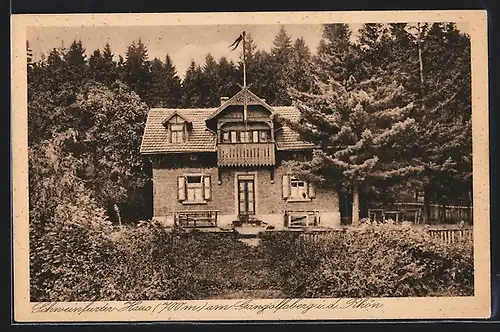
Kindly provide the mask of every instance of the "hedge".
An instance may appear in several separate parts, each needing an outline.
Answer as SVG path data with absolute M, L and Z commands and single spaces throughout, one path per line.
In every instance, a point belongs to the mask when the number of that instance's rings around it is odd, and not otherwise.
M 282 290 L 289 297 L 411 297 L 434 296 L 472 296 L 474 292 L 474 281 L 473 246 L 471 241 L 464 240 L 453 244 L 447 244 L 432 238 L 423 230 L 408 227 L 386 224 L 330 233 L 314 240 L 291 232 L 279 232 L 266 234 L 263 238 L 264 251 L 270 266 L 277 270 Z

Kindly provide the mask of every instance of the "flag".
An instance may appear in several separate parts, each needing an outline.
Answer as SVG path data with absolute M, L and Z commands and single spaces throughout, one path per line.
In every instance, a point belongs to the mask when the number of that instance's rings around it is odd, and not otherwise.
M 230 50 L 232 51 L 236 49 L 239 45 L 242 40 L 244 39 L 245 35 L 245 31 L 243 31 L 239 36 L 229 47 L 229 48 L 234 47 Z

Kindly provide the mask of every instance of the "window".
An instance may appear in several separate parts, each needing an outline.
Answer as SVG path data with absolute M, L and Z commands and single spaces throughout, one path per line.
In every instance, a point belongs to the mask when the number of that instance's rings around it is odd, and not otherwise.
M 307 187 L 305 182 L 303 181 L 296 180 L 292 179 L 290 182 L 290 188 L 291 186 L 290 194 L 290 198 L 295 199 L 304 199 L 308 198 L 307 191 Z
M 253 142 L 259 142 L 259 133 L 258 131 L 254 131 L 252 132 L 253 136 Z
M 202 201 L 204 200 L 203 193 L 203 189 L 202 176 L 187 176 L 186 178 L 187 196 L 187 200 L 190 201 Z
M 268 140 L 268 132 L 266 131 L 260 131 L 260 141 L 263 142 L 267 142 Z
M 282 184 L 283 186 L 283 198 L 290 202 L 297 201 L 309 201 L 315 197 L 315 190 L 313 185 L 306 182 L 302 180 L 299 180 L 293 177 L 288 175 L 284 175 Z
M 184 124 L 171 124 L 170 128 L 171 136 L 171 143 L 183 143 L 184 141 Z
M 211 195 L 211 187 L 210 176 L 204 175 L 187 175 L 183 176 L 178 176 L 178 199 L 184 204 L 203 204 L 210 199 Z
M 222 137 L 222 142 L 225 143 L 229 143 L 230 141 L 230 139 L 229 132 L 223 132 Z
M 250 142 L 250 132 L 246 131 L 240 131 L 240 142 Z
M 236 131 L 232 131 L 230 132 L 231 138 L 231 142 L 233 143 L 237 142 L 237 133 Z

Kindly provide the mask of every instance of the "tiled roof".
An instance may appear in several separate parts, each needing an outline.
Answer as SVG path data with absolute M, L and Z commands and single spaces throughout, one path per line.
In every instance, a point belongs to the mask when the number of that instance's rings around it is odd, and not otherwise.
M 154 108 L 149 111 L 142 142 L 140 152 L 144 154 L 174 153 L 191 152 L 216 152 L 216 137 L 214 133 L 207 129 L 205 122 L 218 108 L 188 109 L 172 109 Z M 192 128 L 187 142 L 183 143 L 170 143 L 165 126 L 161 124 L 175 112 L 192 123 Z M 283 126 L 282 129 L 278 130 L 275 137 L 278 150 L 295 150 L 313 148 L 312 144 L 300 140 L 299 135 L 286 126 Z M 301 117 L 298 110 L 291 106 L 273 107 L 274 112 L 292 120 L 297 120 Z
M 287 126 L 284 125 L 281 130 L 277 131 L 275 134 L 275 138 L 278 150 L 292 150 L 309 149 L 314 147 L 313 143 L 306 142 L 301 140 L 298 133 L 294 131 Z M 295 107 L 291 106 L 277 106 L 273 108 L 276 114 L 278 114 L 285 118 L 289 119 L 293 121 L 298 121 L 300 118 L 300 112 Z
M 140 152 L 144 154 L 149 154 L 173 152 L 212 152 L 216 151 L 216 138 L 215 134 L 208 130 L 205 124 L 205 120 L 210 114 L 214 112 L 215 108 L 195 109 L 172 109 L 154 108 L 149 111 L 146 123 L 143 137 Z M 192 123 L 192 127 L 190 131 L 188 141 L 183 143 L 169 143 L 168 131 L 162 123 L 166 119 L 171 116 L 175 111 L 181 116 Z

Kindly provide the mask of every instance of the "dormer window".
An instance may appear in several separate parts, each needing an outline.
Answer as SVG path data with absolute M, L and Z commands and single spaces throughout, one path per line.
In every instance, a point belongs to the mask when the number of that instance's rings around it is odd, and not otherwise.
M 186 119 L 180 115 L 176 113 L 174 114 L 165 120 L 164 120 L 163 124 L 166 128 L 168 132 L 168 137 L 169 143 L 176 144 L 181 144 L 186 142 L 188 137 L 188 126 L 192 124 Z
M 170 127 L 170 142 L 173 143 L 184 143 L 185 141 L 185 124 L 171 124 Z

